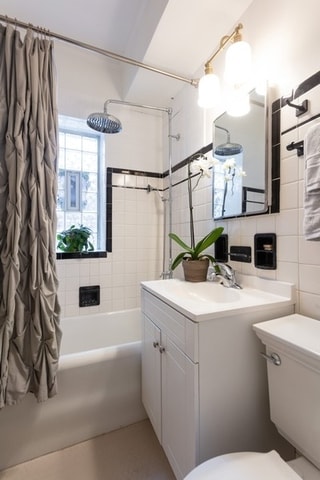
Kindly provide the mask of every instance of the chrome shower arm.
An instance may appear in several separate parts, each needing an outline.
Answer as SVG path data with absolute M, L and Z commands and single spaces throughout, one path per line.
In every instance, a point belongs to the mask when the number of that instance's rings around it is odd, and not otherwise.
M 227 134 L 227 143 L 230 143 L 230 134 L 229 130 L 225 128 L 218 125 L 215 125 L 215 128 L 217 128 L 226 132 Z
M 168 113 L 169 113 L 173 112 L 171 107 L 160 107 L 135 103 L 133 102 L 125 101 L 114 99 L 107 99 L 104 104 L 104 109 L 106 113 L 108 104 L 112 103 L 114 104 L 125 105 L 133 107 L 148 109 L 152 110 L 156 110 Z

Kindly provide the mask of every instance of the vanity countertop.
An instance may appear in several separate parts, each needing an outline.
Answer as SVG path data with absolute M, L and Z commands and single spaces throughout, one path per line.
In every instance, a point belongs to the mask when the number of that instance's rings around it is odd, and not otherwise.
M 198 322 L 216 318 L 226 317 L 236 313 L 258 312 L 264 310 L 273 308 L 277 306 L 286 306 L 295 304 L 295 288 L 294 284 L 252 276 L 238 275 L 242 289 L 227 288 L 216 282 L 209 281 L 194 283 L 176 279 L 172 279 L 149 281 L 142 282 L 142 287 L 193 321 Z

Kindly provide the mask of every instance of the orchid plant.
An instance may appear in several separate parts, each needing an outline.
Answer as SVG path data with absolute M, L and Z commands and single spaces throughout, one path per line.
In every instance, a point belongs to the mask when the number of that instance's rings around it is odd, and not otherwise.
M 188 194 L 189 204 L 190 226 L 190 236 L 191 244 L 189 246 L 174 233 L 169 233 L 169 237 L 176 242 L 179 246 L 185 249 L 176 256 L 171 267 L 173 271 L 182 261 L 186 257 L 192 260 L 198 260 L 202 258 L 208 258 L 213 263 L 215 263 L 215 258 L 211 255 L 203 253 L 210 246 L 219 238 L 223 231 L 223 227 L 219 227 L 214 229 L 196 244 L 195 243 L 193 208 L 192 193 L 197 187 L 200 181 L 203 176 L 210 177 L 212 167 L 219 161 L 213 158 L 209 160 L 204 155 L 200 154 L 200 156 L 188 164 Z M 192 178 L 198 176 L 195 186 L 192 189 Z

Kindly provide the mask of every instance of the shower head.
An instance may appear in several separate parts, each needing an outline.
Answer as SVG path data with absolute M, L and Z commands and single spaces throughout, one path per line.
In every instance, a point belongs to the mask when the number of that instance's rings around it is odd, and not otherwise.
M 91 128 L 99 132 L 110 134 L 118 133 L 122 131 L 122 126 L 120 120 L 113 116 L 108 114 L 106 110 L 102 113 L 93 113 L 88 116 L 87 121 L 87 125 Z
M 223 130 L 227 133 L 227 142 L 217 146 L 214 151 L 214 154 L 220 156 L 231 156 L 236 155 L 242 152 L 243 148 L 241 144 L 230 142 L 230 133 L 226 128 L 215 125 L 216 128 Z
M 226 142 L 226 143 L 219 145 L 215 148 L 215 155 L 222 156 L 231 156 L 236 155 L 242 152 L 243 151 L 243 147 L 239 144 L 238 143 L 234 143 Z

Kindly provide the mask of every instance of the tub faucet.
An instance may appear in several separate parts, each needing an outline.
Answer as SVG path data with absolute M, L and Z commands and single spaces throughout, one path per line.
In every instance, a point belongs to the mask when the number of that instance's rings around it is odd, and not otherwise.
M 235 271 L 230 265 L 223 263 L 217 262 L 215 265 L 215 271 L 212 275 L 216 277 L 221 278 L 221 282 L 225 287 L 230 288 L 242 289 L 242 288 L 236 281 L 236 275 Z

